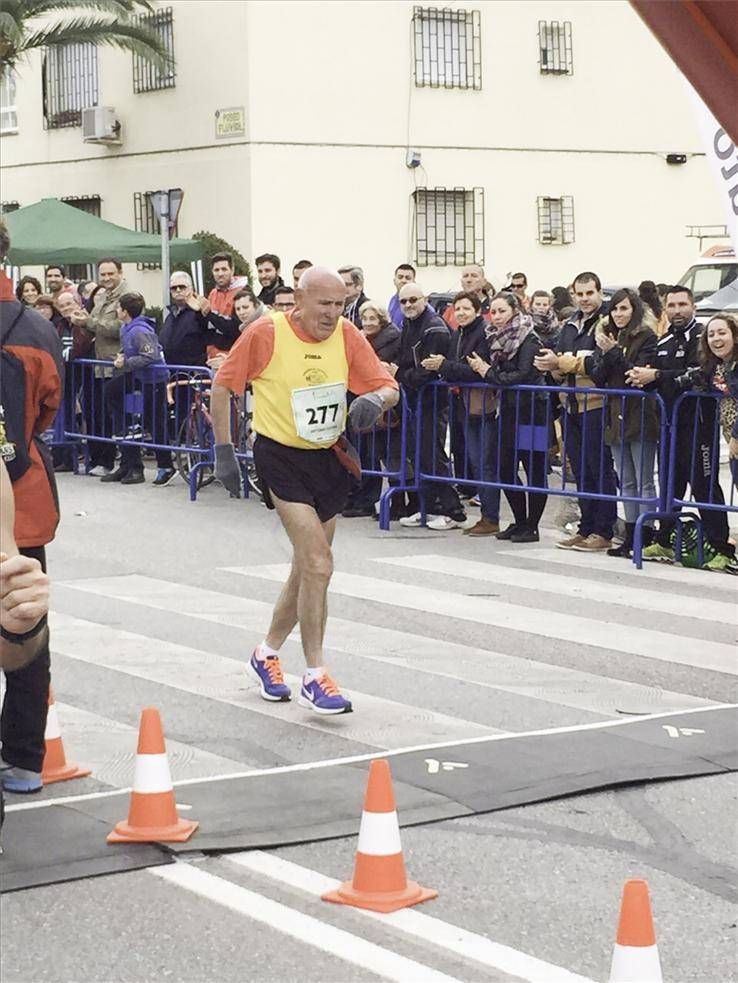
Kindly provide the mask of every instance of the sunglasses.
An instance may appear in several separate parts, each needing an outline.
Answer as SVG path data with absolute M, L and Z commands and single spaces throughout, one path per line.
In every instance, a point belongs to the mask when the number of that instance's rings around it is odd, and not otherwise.
M 400 299 L 399 303 L 403 306 L 405 305 L 414 304 L 423 298 L 417 297 L 409 297 L 404 299 Z
M 176 284 L 178 285 L 174 285 L 170 286 L 170 291 L 183 290 L 187 290 L 189 286 L 181 284 Z

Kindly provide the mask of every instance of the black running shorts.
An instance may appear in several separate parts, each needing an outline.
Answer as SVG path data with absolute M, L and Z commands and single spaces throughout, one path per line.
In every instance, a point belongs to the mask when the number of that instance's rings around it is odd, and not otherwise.
M 314 508 L 321 522 L 326 522 L 342 511 L 345 507 L 351 485 L 351 477 L 331 449 L 310 450 L 288 447 L 262 435 L 257 435 L 253 448 L 254 462 L 267 508 L 274 509 L 270 490 L 282 501 L 304 503 Z

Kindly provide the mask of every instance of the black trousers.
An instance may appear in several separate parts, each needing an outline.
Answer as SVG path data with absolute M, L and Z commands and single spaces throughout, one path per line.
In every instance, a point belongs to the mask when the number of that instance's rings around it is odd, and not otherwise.
M 420 448 L 420 469 L 427 473 L 444 477 L 450 477 L 449 461 L 445 451 L 445 443 L 448 421 L 448 412 L 445 394 L 439 391 L 434 409 L 434 392 L 430 391 L 425 394 L 422 406 L 421 419 L 418 419 L 417 406 L 410 419 L 408 452 L 412 455 L 415 445 L 417 426 L 422 425 Z M 430 513 L 462 518 L 465 514 L 455 487 L 451 483 L 434 481 L 429 478 L 420 479 L 419 486 L 424 495 L 426 511 Z
M 502 428 L 500 450 L 500 475 L 503 482 L 510 484 L 521 484 L 518 474 L 519 464 L 522 464 L 527 478 L 527 484 L 538 487 L 545 487 L 547 475 L 546 460 L 546 452 L 523 450 L 515 446 L 515 427 Z M 527 493 L 512 489 L 503 490 L 512 511 L 516 524 L 525 526 L 536 531 L 545 508 L 547 497 L 545 493 Z
M 695 500 L 723 505 L 725 500 L 719 482 L 719 453 L 715 453 L 716 402 L 711 398 L 703 400 L 694 400 L 700 403 L 693 413 L 687 413 L 683 404 L 677 427 L 674 496 L 684 500 L 688 485 Z M 734 548 L 728 543 L 729 529 L 726 512 L 713 509 L 699 509 L 705 535 L 715 549 L 727 555 L 734 555 Z M 675 520 L 663 519 L 659 523 L 658 541 L 664 546 L 670 546 L 670 536 L 675 524 Z
M 41 773 L 45 751 L 45 735 L 50 679 L 50 653 L 47 633 L 44 645 L 34 660 L 23 668 L 5 673 L 6 689 L 0 720 L 0 738 L 2 742 L 2 757 L 7 764 L 35 772 Z M 29 547 L 19 550 L 23 555 L 37 559 L 46 572 L 45 547 Z
M 112 422 L 104 395 L 106 379 L 96 378 L 94 374 L 95 366 L 85 365 L 76 367 L 81 373 L 81 388 L 83 412 L 88 434 L 94 434 L 109 438 L 112 434 Z M 87 442 L 90 467 L 103 466 L 111 470 L 114 466 L 116 450 L 115 444 L 89 438 Z

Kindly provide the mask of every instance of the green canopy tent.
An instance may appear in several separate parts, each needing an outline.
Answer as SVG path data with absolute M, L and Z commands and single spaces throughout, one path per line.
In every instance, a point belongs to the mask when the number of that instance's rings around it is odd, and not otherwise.
M 47 265 L 52 262 L 65 264 L 94 263 L 105 257 L 114 257 L 123 262 L 156 263 L 161 261 L 161 239 L 159 235 L 134 231 L 103 220 L 53 198 L 48 198 L 3 215 L 12 241 L 7 261 L 14 266 L 33 265 Z M 170 258 L 172 263 L 190 262 L 202 259 L 202 244 L 196 240 L 173 238 L 170 242 Z

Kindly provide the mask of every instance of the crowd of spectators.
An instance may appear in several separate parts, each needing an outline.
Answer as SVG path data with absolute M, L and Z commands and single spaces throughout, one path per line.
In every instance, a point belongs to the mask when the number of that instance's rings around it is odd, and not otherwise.
M 406 475 L 417 465 L 429 528 L 524 543 L 537 542 L 551 469 L 560 467 L 580 492 L 578 526 L 557 544 L 561 549 L 629 557 L 639 514 L 654 511 L 659 469 L 664 474 L 669 445 L 658 454 L 663 412 L 669 421 L 678 396 L 688 390 L 721 394 L 684 401 L 676 424 L 675 497 L 683 498 L 689 485 L 696 500 L 719 506 L 701 511 L 711 569 L 726 569 L 735 563 L 720 482 L 716 437 L 719 428 L 727 443 L 732 481 L 738 482 L 738 322 L 726 313 L 712 318 L 704 328 L 695 319 L 694 297 L 688 288 L 644 280 L 637 289 L 621 288 L 606 299 L 597 273 L 584 270 L 567 286 L 531 290 L 525 272 L 515 272 L 498 292 L 477 264 L 462 268 L 458 293 L 431 295 L 421 288 L 411 263 L 400 263 L 394 272 L 394 288 L 386 303 L 368 299 L 363 269 L 350 263 L 338 268 L 347 289 L 344 316 L 359 328 L 402 387 L 408 421 Z M 268 311 L 289 313 L 301 275 L 313 263 L 302 259 L 292 267 L 292 283 L 284 282 L 279 256 L 266 252 L 254 260 L 260 292 L 235 273 L 231 255 L 212 256 L 213 290 L 199 296 L 188 273 L 177 271 L 170 276 L 171 300 L 159 328 L 145 313 L 145 298 L 127 286 L 120 261 L 109 257 L 99 261 L 96 281 L 71 282 L 59 264 L 46 267 L 44 285 L 31 275 L 20 278 L 15 296 L 53 322 L 62 344 L 66 387 L 63 406 L 68 420 L 80 415 L 87 434 L 87 472 L 108 483 L 139 484 L 145 481 L 142 451 L 130 441 L 143 437 L 157 445 L 155 486 L 167 485 L 176 475 L 171 450 L 192 396 L 186 387 L 167 387 L 171 366 L 219 368 L 242 331 Z M 384 470 L 396 486 L 401 468 L 400 411 L 394 410 L 371 441 L 354 434 L 365 472 Z M 345 517 L 376 516 L 383 477 L 367 472 L 353 490 Z M 674 521 L 645 519 L 645 558 L 673 559 Z M 391 512 L 406 528 L 422 525 L 419 494 L 397 490 Z M 76 448 L 67 444 L 53 448 L 56 471 L 73 470 Z M 512 523 L 500 528 L 500 489 L 512 511 Z M 613 543 L 620 497 L 625 521 L 622 543 Z M 74 374 L 75 361 L 96 358 L 99 364 Z M 448 383 L 429 399 L 427 382 Z M 476 523 L 467 518 L 470 505 L 481 509 Z M 611 397 L 595 389 L 634 394 Z

